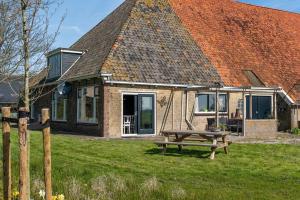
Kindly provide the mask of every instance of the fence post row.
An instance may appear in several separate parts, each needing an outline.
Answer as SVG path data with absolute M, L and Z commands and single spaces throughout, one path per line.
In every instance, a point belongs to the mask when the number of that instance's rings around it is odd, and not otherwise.
M 3 196 L 4 200 L 11 200 L 11 193 L 12 195 L 11 188 L 12 183 L 11 180 L 11 154 L 10 135 L 10 125 L 9 121 L 10 117 L 10 107 L 2 107 L 2 123 L 3 143 Z
M 19 111 L 18 119 L 14 119 L 10 118 L 10 107 L 2 107 L 2 121 L 3 143 L 3 194 L 4 200 L 11 200 L 12 191 L 11 190 L 12 185 L 11 176 L 11 156 L 10 133 L 10 122 L 18 122 L 19 141 L 20 153 L 19 157 L 20 161 L 19 182 L 19 192 L 20 190 L 19 199 L 22 200 L 27 200 L 28 195 L 27 188 L 30 183 L 28 181 L 28 170 L 29 166 L 28 159 L 28 138 L 27 125 L 29 114 L 28 110 L 25 108 L 20 108 Z M 49 109 L 42 109 L 42 123 L 44 154 L 44 172 L 45 190 L 45 194 L 46 200 L 52 200 L 52 191 L 51 168 L 51 135 L 50 128 Z
M 51 135 L 50 131 L 49 114 L 49 109 L 42 109 L 42 123 L 43 133 L 44 153 L 44 172 L 45 190 L 45 194 L 46 200 L 51 200 L 52 198 L 52 189 L 51 170 L 51 140 L 50 135 Z

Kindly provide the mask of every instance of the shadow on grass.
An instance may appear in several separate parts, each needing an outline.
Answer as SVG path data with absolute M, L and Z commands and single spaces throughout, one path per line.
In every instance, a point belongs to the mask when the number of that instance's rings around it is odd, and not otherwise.
M 187 149 L 183 149 L 180 151 L 179 152 L 178 148 L 167 148 L 166 152 L 164 154 L 162 150 L 163 149 L 157 148 L 154 148 L 146 150 L 145 154 L 154 155 L 159 154 L 163 156 L 181 157 L 188 157 L 205 158 L 209 158 L 211 151 L 207 150 L 203 150 Z M 216 154 L 221 153 L 217 151 Z

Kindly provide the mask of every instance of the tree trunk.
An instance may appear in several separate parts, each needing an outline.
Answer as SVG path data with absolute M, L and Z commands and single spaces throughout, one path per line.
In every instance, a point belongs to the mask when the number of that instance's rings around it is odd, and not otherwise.
M 23 41 L 24 61 L 24 94 L 23 96 L 24 106 L 27 112 L 29 111 L 29 69 L 30 71 L 29 64 L 30 55 L 29 52 L 29 31 L 27 25 L 27 15 L 26 17 L 27 4 L 28 3 L 23 0 L 21 0 L 22 20 L 22 25 L 23 35 L 22 39 Z M 26 145 L 27 161 L 26 159 L 27 173 L 26 187 L 28 198 L 29 200 L 30 198 L 30 136 L 28 132 L 27 131 L 27 122 L 26 124 L 26 128 L 24 127 L 26 131 L 26 140 L 28 144 Z M 21 161 L 20 164 L 21 166 Z

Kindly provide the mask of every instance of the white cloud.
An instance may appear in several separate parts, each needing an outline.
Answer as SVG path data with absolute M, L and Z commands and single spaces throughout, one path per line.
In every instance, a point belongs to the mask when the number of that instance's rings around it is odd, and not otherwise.
M 82 34 L 83 33 L 81 29 L 77 26 L 69 26 L 63 25 L 61 28 L 62 31 L 70 31 L 74 32 L 78 34 Z

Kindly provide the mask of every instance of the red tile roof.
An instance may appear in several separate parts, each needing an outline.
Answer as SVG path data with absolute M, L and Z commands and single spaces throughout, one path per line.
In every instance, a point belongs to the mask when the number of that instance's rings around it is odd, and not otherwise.
M 172 7 L 199 46 L 210 59 L 217 68 L 225 84 L 229 86 L 235 86 L 250 85 L 249 80 L 244 76 L 243 70 L 252 70 L 266 86 L 281 86 L 288 92 L 294 85 L 300 77 L 300 16 L 299 14 L 276 10 L 237 2 L 229 0 L 169 0 Z M 295 99 L 297 91 L 293 90 L 290 95 Z

